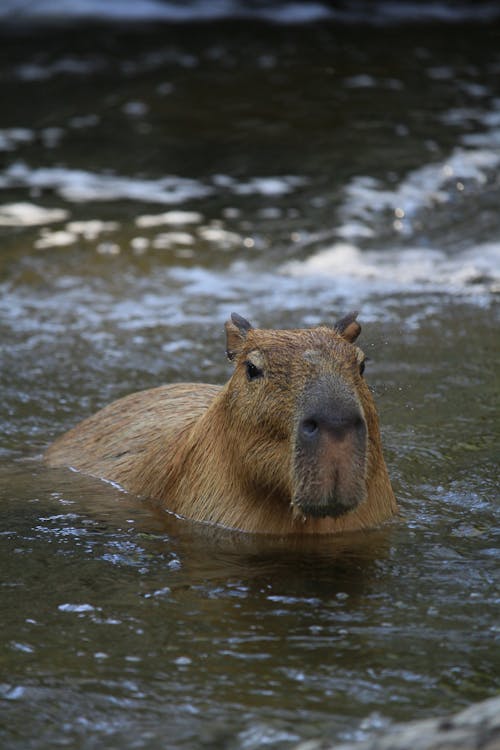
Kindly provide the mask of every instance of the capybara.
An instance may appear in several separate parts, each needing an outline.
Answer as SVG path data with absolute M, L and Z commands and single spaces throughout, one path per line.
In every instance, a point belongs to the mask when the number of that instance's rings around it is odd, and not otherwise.
M 256 328 L 234 312 L 225 326 L 227 356 L 234 364 L 234 373 L 224 386 L 201 384 L 173 384 L 142 391 L 117 400 L 57 439 L 44 455 L 49 466 L 66 466 L 117 483 L 130 492 L 156 500 L 161 506 L 184 517 L 243 531 L 281 535 L 330 533 L 374 527 L 391 517 L 397 509 L 382 451 L 378 419 L 372 396 L 363 376 L 365 355 L 354 343 L 361 329 L 353 312 L 333 325 L 297 330 L 268 330 Z

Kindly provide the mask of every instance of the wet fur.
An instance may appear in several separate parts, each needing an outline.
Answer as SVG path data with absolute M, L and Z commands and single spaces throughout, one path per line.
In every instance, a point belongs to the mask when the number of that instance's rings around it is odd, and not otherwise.
M 160 505 L 188 518 L 250 532 L 284 535 L 331 533 L 378 526 L 395 512 L 396 505 L 382 453 L 377 414 L 367 385 L 359 375 L 355 349 L 348 337 L 355 338 L 360 329 L 353 319 L 345 318 L 348 332 L 325 327 L 293 331 L 263 331 L 229 322 L 226 326 L 228 356 L 235 362 L 235 373 L 225 386 L 202 384 L 174 384 L 136 393 L 112 403 L 62 436 L 48 449 L 45 459 L 50 466 L 70 466 L 82 472 L 116 482 L 134 494 L 154 499 Z M 352 510 L 323 517 L 324 509 L 308 512 L 294 502 L 298 484 L 315 484 L 314 470 L 296 469 L 293 445 L 299 392 L 313 377 L 331 368 L 335 378 L 344 381 L 363 412 L 367 431 L 366 456 L 356 469 L 356 447 L 345 440 L 338 454 L 346 484 L 362 481 L 362 502 Z M 259 363 L 267 362 L 270 370 L 265 383 L 249 383 L 245 367 L 256 351 Z M 317 361 L 309 362 L 305 351 L 319 352 Z

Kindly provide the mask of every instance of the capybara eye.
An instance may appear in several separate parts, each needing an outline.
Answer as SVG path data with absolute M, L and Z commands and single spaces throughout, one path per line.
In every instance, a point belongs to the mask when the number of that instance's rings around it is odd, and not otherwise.
M 263 377 L 263 371 L 250 361 L 245 362 L 246 368 L 247 377 L 249 381 L 252 381 Z

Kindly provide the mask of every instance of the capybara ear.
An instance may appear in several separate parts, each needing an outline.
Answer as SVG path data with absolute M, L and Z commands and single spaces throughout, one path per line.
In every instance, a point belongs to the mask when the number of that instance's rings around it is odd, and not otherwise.
M 246 338 L 248 331 L 252 329 L 252 325 L 244 318 L 236 313 L 232 313 L 230 319 L 225 323 L 226 339 L 226 353 L 229 360 L 233 361 L 241 349 L 241 348 Z
M 357 339 L 361 331 L 361 327 L 356 319 L 359 311 L 352 311 L 335 323 L 334 328 L 343 338 L 352 343 Z

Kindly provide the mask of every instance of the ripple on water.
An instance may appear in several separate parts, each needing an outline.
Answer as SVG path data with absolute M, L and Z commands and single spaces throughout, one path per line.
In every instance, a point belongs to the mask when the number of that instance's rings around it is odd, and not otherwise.
M 72 54 L 61 54 L 60 35 L 26 36 L 3 68 L 0 84 L 10 107 L 0 115 L 2 156 L 0 224 L 5 243 L 0 290 L 2 425 L 0 568 L 2 603 L 2 730 L 12 746 L 164 747 L 166 734 L 173 750 L 200 745 L 282 748 L 318 736 L 356 740 L 385 723 L 455 708 L 499 689 L 493 644 L 498 637 L 497 529 L 494 400 L 497 370 L 492 320 L 499 281 L 497 47 L 493 28 L 474 23 L 456 46 L 457 29 L 403 26 L 373 32 L 328 24 L 315 27 L 219 26 L 132 31 L 80 36 Z M 119 488 L 73 473 L 44 470 L 38 462 L 15 459 L 44 449 L 50 438 L 119 395 L 174 379 L 221 382 L 228 377 L 222 323 L 234 309 L 260 326 L 314 325 L 361 307 L 362 343 L 370 357 L 365 377 L 376 393 L 388 461 L 402 509 L 402 517 L 389 527 L 348 539 L 313 540 L 303 547 L 288 540 L 257 539 L 196 525 L 147 508 Z M 406 4 L 371 3 L 370 20 L 404 13 Z M 270 12 L 299 16 L 314 8 L 276 2 Z M 464 14 L 467 10 L 430 3 L 425 13 Z M 220 4 L 197 3 L 188 12 L 220 12 Z M 100 3 L 99 14 L 119 6 Z M 42 82 L 44 97 L 32 96 Z M 344 14 L 360 11 L 352 2 Z
M 110 0 L 104 5 L 97 4 L 91 0 L 60 0 L 56 10 L 51 2 L 38 2 L 33 6 L 26 6 L 21 0 L 11 1 L 0 14 L 5 21 L 17 23 L 21 21 L 44 23 L 56 20 L 58 24 L 78 20 L 150 22 L 193 22 L 238 19 L 269 21 L 276 24 L 304 24 L 322 21 L 339 21 L 343 23 L 367 23 L 373 25 L 436 21 L 453 22 L 494 20 L 500 15 L 495 3 L 485 1 L 477 3 L 461 3 L 456 6 L 434 0 L 425 0 L 417 5 L 411 2 L 398 3 L 383 1 L 370 5 L 369 12 L 363 0 L 351 1 L 348 6 L 333 7 L 321 2 L 310 3 L 284 0 L 270 4 L 260 4 L 256 6 L 243 0 L 229 0 L 223 3 L 215 3 L 204 0 L 195 0 L 187 4 L 158 1 Z M 77 73 L 81 72 L 79 65 L 68 63 L 64 68 Z

